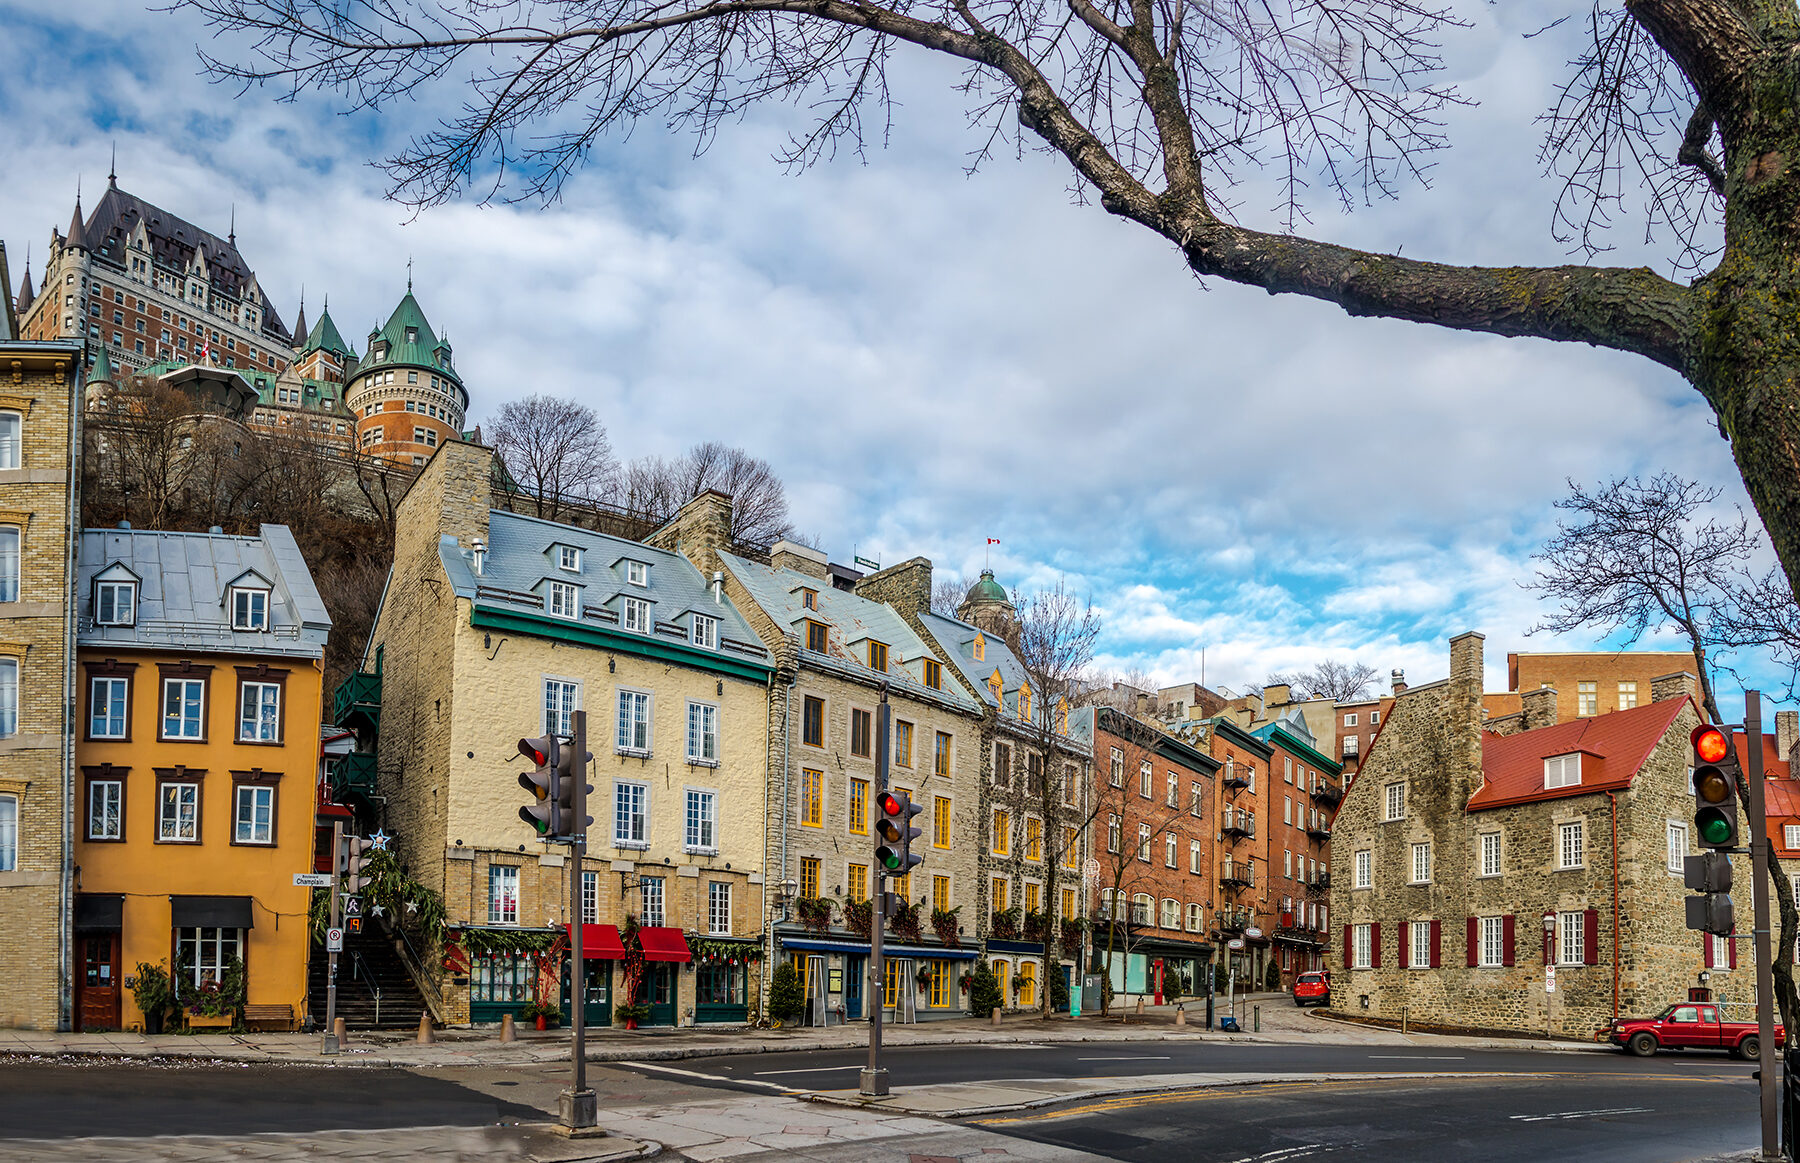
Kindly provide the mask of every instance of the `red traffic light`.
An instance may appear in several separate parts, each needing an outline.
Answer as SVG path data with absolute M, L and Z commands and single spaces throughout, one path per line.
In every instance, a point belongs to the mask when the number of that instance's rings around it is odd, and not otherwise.
M 547 736 L 534 739 L 521 738 L 518 742 L 518 753 L 533 762 L 534 766 L 542 767 L 552 763 L 553 737 Z
M 891 816 L 899 815 L 902 810 L 902 804 L 899 798 L 890 792 L 882 792 L 877 801 L 880 809 L 884 814 Z
M 1704 763 L 1719 763 L 1728 756 L 1730 749 L 1726 736 L 1716 725 L 1704 724 L 1694 730 L 1691 735 L 1691 742 L 1694 753 Z

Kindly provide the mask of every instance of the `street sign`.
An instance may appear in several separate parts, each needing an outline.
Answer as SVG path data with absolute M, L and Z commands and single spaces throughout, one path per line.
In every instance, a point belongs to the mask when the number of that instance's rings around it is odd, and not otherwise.
M 362 914 L 362 904 L 360 896 L 348 895 L 342 898 L 342 915 L 346 918 L 360 918 Z
M 344 934 L 342 928 L 328 928 L 326 934 L 326 952 L 342 952 L 343 948 Z
M 1232 938 L 1227 943 L 1228 949 L 1236 951 L 1245 949 L 1245 941 L 1241 938 Z
M 1555 992 L 1556 988 L 1556 970 L 1554 966 L 1550 966 L 1545 968 L 1545 986 L 1546 992 Z
M 331 875 L 327 873 L 295 873 L 293 877 L 293 886 L 298 887 L 321 888 L 329 888 L 331 884 Z
M 871 570 L 880 570 L 879 562 L 858 556 L 853 556 L 853 561 L 854 565 Z
M 1260 939 L 1263 935 L 1262 929 L 1255 927 L 1250 927 L 1245 929 L 1245 937 L 1252 939 Z

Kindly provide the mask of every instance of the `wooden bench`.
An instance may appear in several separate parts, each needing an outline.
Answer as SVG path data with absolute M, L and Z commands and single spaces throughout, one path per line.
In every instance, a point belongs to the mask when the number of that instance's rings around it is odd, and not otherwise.
M 292 1030 L 294 1025 L 294 1008 L 288 1004 L 246 1004 L 243 1011 L 243 1019 L 245 1027 L 253 1029 L 265 1027 L 285 1031 Z

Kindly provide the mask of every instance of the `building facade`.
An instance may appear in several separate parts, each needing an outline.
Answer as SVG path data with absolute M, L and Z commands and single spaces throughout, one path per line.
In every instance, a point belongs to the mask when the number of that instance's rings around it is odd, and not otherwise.
M 1273 960 L 1279 972 L 1281 988 L 1290 988 L 1297 973 L 1321 969 L 1329 939 L 1328 918 L 1314 887 L 1330 881 L 1332 821 L 1341 795 L 1341 766 L 1318 748 L 1304 717 L 1295 709 L 1251 732 L 1271 747 L 1264 851 L 1269 873 L 1258 895 L 1260 926 L 1271 935 Z M 1280 800 L 1280 814 L 1276 815 L 1276 798 Z
M 676 553 L 561 524 L 489 509 L 492 452 L 455 441 L 440 446 L 400 508 L 393 574 L 370 640 L 371 680 L 379 676 L 378 784 L 396 850 L 422 882 L 443 894 L 450 937 L 438 986 L 449 1021 L 492 1022 L 535 1001 L 557 1004 L 567 986 L 568 848 L 545 841 L 518 813 L 530 796 L 519 785 L 519 738 L 570 733 L 574 710 L 587 710 L 593 818 L 581 880 L 589 1024 L 610 1025 L 616 1007 L 643 1003 L 651 1026 L 743 1021 L 758 1001 L 752 964 L 760 953 L 765 907 L 763 797 L 771 658 L 729 598 Z M 637 940 L 645 958 L 641 979 L 627 976 L 623 939 Z
M 245 1002 L 278 1028 L 296 1028 L 306 1015 L 310 891 L 292 880 L 311 864 L 325 642 L 331 621 L 287 527 L 265 524 L 257 538 L 115 529 L 83 531 L 76 584 L 79 659 L 75 858 L 82 874 L 73 907 L 76 1029 L 143 1027 L 145 1017 L 122 982 L 148 964 L 174 976 L 183 997 L 226 979 L 240 963 L 245 976 Z
M 1585 652 L 1520 652 L 1507 654 L 1508 678 L 1515 705 L 1503 707 L 1490 705 L 1490 713 L 1497 714 L 1516 709 L 1516 697 L 1545 686 L 1558 691 L 1557 707 L 1562 721 L 1605 714 L 1638 706 L 1650 701 L 1651 686 L 1662 676 L 1695 669 L 1691 651 L 1589 651 Z
M 79 343 L 0 340 L 0 644 L 0 931 L 19 938 L 0 943 L 0 977 L 9 987 L 0 993 L 0 1026 L 50 1030 L 67 1027 L 70 1016 L 69 932 L 72 723 L 74 645 L 70 603 L 79 503 L 77 448 L 83 350 Z
M 443 443 L 459 439 L 470 399 L 454 366 L 449 340 L 436 336 L 413 294 L 409 279 L 408 290 L 382 329 L 371 331 L 363 357 L 359 361 L 344 349 L 345 401 L 356 418 L 355 438 L 358 448 L 400 464 L 423 465 Z M 332 348 L 331 334 L 320 336 L 320 352 Z
M 1727 938 L 1712 938 L 1685 929 L 1682 859 L 1692 851 L 1688 737 L 1700 718 L 1682 675 L 1656 686 L 1638 707 L 1564 721 L 1554 688 L 1525 691 L 1522 715 L 1489 731 L 1482 724 L 1482 637 L 1471 632 L 1451 639 L 1449 679 L 1409 688 L 1397 698 L 1379 739 L 1349 789 L 1332 833 L 1340 868 L 1331 885 L 1332 920 L 1341 926 L 1343 946 L 1333 983 L 1333 1006 L 1384 1018 L 1457 1027 L 1510 1030 L 1587 1038 L 1617 1015 L 1652 1012 L 1705 983 L 1727 1006 L 1748 1006 L 1755 992 Z

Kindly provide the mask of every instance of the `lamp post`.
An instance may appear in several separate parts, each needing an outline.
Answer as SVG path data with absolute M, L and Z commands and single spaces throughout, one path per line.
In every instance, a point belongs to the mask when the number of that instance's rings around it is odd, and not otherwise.
M 1555 912 L 1547 910 L 1542 914 L 1543 936 L 1543 952 L 1545 971 L 1545 1019 L 1546 1037 L 1551 1035 L 1551 1012 L 1550 994 L 1554 988 L 1555 942 L 1555 929 L 1557 917 Z

